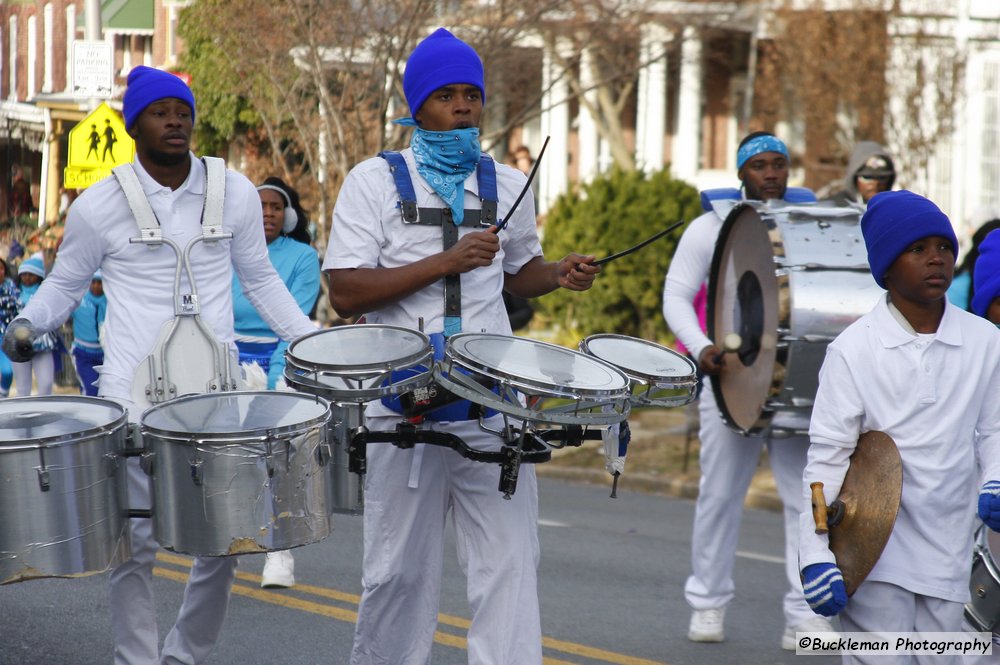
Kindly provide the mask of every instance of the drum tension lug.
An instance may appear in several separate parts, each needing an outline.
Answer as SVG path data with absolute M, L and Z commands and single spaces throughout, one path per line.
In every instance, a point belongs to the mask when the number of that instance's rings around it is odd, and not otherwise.
M 364 426 L 360 426 L 352 431 L 348 448 L 348 471 L 360 475 L 364 475 L 367 469 L 366 458 L 368 429 Z
M 195 485 L 200 486 L 203 484 L 203 468 L 202 470 L 203 460 L 192 460 L 190 463 L 190 475 Z
M 50 490 L 50 475 L 48 470 L 43 467 L 35 467 L 38 475 L 38 480 L 41 491 L 46 492 Z

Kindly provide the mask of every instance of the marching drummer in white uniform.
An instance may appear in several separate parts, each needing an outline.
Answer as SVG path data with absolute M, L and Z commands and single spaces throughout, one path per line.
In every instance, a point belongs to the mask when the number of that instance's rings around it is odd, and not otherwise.
M 698 642 L 721 642 L 724 638 L 725 611 L 734 594 L 733 569 L 744 500 L 764 446 L 768 449 L 770 465 L 784 506 L 786 569 L 789 586 L 783 602 L 785 629 L 780 642 L 784 649 L 795 649 L 795 631 L 831 629 L 824 618 L 814 616 L 804 598 L 796 564 L 801 479 L 809 440 L 801 436 L 770 438 L 745 436 L 729 429 L 724 423 L 712 391 L 706 384 L 699 397 L 700 480 L 692 537 L 692 572 L 685 585 L 685 598 L 692 610 L 687 639 Z M 721 348 L 703 332 L 693 302 L 708 278 L 716 242 L 724 220 L 713 210 L 695 219 L 682 236 L 665 279 L 663 310 L 668 325 L 692 355 L 705 375 L 716 375 L 725 370 Z M 737 151 L 737 169 L 745 200 L 780 201 L 785 195 L 789 170 L 789 152 L 781 140 L 766 132 L 756 132 L 743 139 Z
M 505 228 L 496 233 L 495 224 L 478 225 L 486 210 L 486 189 L 496 189 L 496 219 L 505 217 L 526 183 L 523 173 L 499 163 L 480 166 L 479 123 L 485 101 L 484 72 L 476 51 L 441 28 L 420 43 L 408 59 L 402 84 L 413 117 L 400 122 L 416 127 L 409 149 L 393 154 L 413 192 L 420 217 L 404 224 L 401 195 L 387 159 L 373 158 L 359 164 L 348 175 L 338 197 L 324 267 L 330 277 L 330 304 L 344 317 L 364 314 L 368 323 L 416 328 L 422 319 L 425 331 L 438 340 L 460 330 L 511 335 L 502 295 L 504 289 L 522 297 L 536 297 L 560 287 L 583 292 L 590 287 L 600 267 L 588 265 L 595 257 L 572 254 L 557 262 L 545 262 L 537 236 L 533 200 L 529 190 Z M 419 444 L 405 451 L 389 444 L 368 445 L 365 492 L 363 589 L 351 660 L 352 665 L 429 663 L 437 620 L 445 522 L 450 509 L 457 531 L 459 556 L 468 578 L 468 597 L 473 614 L 468 636 L 469 663 L 498 665 L 536 665 L 542 662 L 536 571 L 539 555 L 535 469 L 522 466 L 516 492 L 507 501 L 498 490 L 497 466 L 473 461 L 446 447 Z M 481 431 L 477 420 L 427 420 L 421 427 L 453 433 L 475 449 L 498 449 L 500 437 Z M 402 417 L 377 401 L 367 407 L 367 425 L 372 431 L 393 429 Z M 475 226 L 459 225 L 455 244 L 443 250 L 445 227 L 475 217 Z M 459 311 L 445 307 L 455 280 L 448 275 L 460 276 Z M 488 184 L 478 169 L 495 167 L 495 185 Z M 496 415 L 488 421 L 495 429 L 503 419 Z
M 187 272 L 182 271 L 178 301 L 200 304 L 200 316 L 216 339 L 209 342 L 234 360 L 231 282 L 234 267 L 246 293 L 275 333 L 287 340 L 315 330 L 268 261 L 259 196 L 253 185 L 242 175 L 226 170 L 219 159 L 213 165 L 198 159 L 189 151 L 196 104 L 188 86 L 170 73 L 142 66 L 132 69 L 123 101 L 126 127 L 136 143 L 136 161 L 86 190 L 69 209 L 64 237 L 52 273 L 20 317 L 9 325 L 2 346 L 12 360 L 24 355 L 30 339 L 63 323 L 100 268 L 108 300 L 105 362 L 100 369 L 99 395 L 124 404 L 133 423 L 150 404 L 141 398 L 148 378 L 137 372 L 152 356 L 162 329 L 175 320 L 174 274 L 180 257 L 169 245 L 181 248 L 221 224 L 221 239 L 191 244 L 189 261 L 195 284 L 188 284 Z M 132 558 L 110 573 L 110 598 L 116 665 L 147 665 L 203 662 L 211 652 L 223 624 L 236 565 L 236 557 L 195 558 L 178 617 L 160 652 L 151 576 L 157 548 L 149 518 L 131 521 Z M 128 475 L 130 506 L 136 508 L 149 507 L 149 480 L 132 457 Z M 201 363 L 168 364 L 163 370 L 177 382 L 194 381 L 205 387 L 213 378 L 234 379 L 235 375 L 205 376 Z M 133 208 L 147 211 L 143 232 Z M 122 188 L 133 184 L 130 201 Z M 148 236 L 161 242 L 135 242 Z M 214 211 L 206 200 L 220 203 Z M 174 356 L 185 357 L 183 347 Z

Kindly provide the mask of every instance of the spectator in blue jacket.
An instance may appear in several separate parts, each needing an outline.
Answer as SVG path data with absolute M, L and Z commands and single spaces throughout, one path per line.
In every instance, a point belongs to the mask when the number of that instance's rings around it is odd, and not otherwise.
M 103 278 L 99 270 L 93 276 L 89 289 L 72 315 L 73 335 L 72 353 L 82 394 L 97 397 L 99 373 L 96 368 L 103 364 L 104 356 L 100 334 L 104 323 L 107 307 L 107 300 L 103 288 Z
M 7 326 L 16 316 L 18 312 L 18 289 L 10 275 L 9 264 L 0 258 L 0 337 L 5 331 Z M 0 398 L 8 396 L 13 382 L 13 367 L 8 357 L 0 349 Z

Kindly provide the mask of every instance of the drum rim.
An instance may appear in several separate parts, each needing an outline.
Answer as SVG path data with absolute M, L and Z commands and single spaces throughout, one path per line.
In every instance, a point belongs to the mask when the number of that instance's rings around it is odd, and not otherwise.
M 47 395 L 43 396 L 27 396 L 3 399 L 4 404 L 11 404 L 21 400 L 37 402 L 42 401 L 51 402 L 62 401 L 89 402 L 93 403 L 98 402 L 103 406 L 110 406 L 120 411 L 120 414 L 108 423 L 75 432 L 36 438 L 26 441 L 19 440 L 8 442 L 0 442 L 0 454 L 11 452 L 69 445 L 101 435 L 112 435 L 120 429 L 124 430 L 128 420 L 128 413 L 125 407 L 111 399 L 82 395 Z
M 582 397 L 590 397 L 614 399 L 622 395 L 626 396 L 630 393 L 631 381 L 623 371 L 607 361 L 552 343 L 512 335 L 466 332 L 451 336 L 445 349 L 445 362 L 451 362 L 474 372 L 483 373 L 489 371 L 488 378 L 507 383 L 526 392 L 533 390 L 543 391 L 546 396 L 557 398 L 578 399 Z M 454 341 L 474 338 L 497 338 L 519 340 L 514 343 L 525 343 L 547 347 L 586 358 L 588 362 L 595 362 L 624 380 L 624 385 L 618 389 L 606 388 L 574 388 L 575 392 L 568 392 L 567 386 L 525 378 L 465 357 L 457 358 L 451 352 L 458 352 L 453 345 Z M 531 394 L 543 394 L 538 392 Z
M 644 339 L 613 333 L 601 333 L 588 336 L 580 342 L 581 351 L 586 354 L 609 363 L 617 367 L 627 376 L 648 384 L 667 387 L 675 385 L 682 386 L 697 383 L 697 367 L 689 358 L 663 345 Z M 668 375 L 646 373 L 632 368 L 624 368 L 611 361 L 600 356 L 589 347 L 592 340 L 604 340 L 610 339 L 651 347 L 659 351 L 665 352 L 674 358 L 681 360 L 690 370 L 689 374 L 668 376 Z
M 291 342 L 286 350 L 286 364 L 307 373 L 328 373 L 349 376 L 373 376 L 383 372 L 409 368 L 434 357 L 429 336 L 421 331 L 399 326 L 383 324 L 355 324 L 348 326 L 342 326 L 318 330 L 302 335 Z M 346 330 L 357 331 L 364 327 L 403 332 L 417 336 L 425 343 L 422 350 L 404 357 L 373 363 L 354 363 L 348 364 L 314 363 L 294 356 L 294 350 L 297 345 L 309 339 L 322 335 L 332 336 Z
M 203 393 L 183 396 L 151 406 L 141 413 L 140 426 L 142 435 L 192 445 L 208 442 L 217 442 L 222 445 L 245 445 L 250 438 L 269 433 L 280 436 L 305 432 L 329 423 L 332 414 L 330 402 L 321 396 L 290 391 L 232 391 L 213 393 Z M 186 402 L 209 398 L 238 396 L 237 395 L 277 397 L 281 399 L 288 397 L 296 399 L 313 401 L 322 404 L 325 408 L 323 414 L 302 422 L 278 427 L 262 428 L 221 432 L 180 432 L 147 425 L 146 420 L 147 414 Z

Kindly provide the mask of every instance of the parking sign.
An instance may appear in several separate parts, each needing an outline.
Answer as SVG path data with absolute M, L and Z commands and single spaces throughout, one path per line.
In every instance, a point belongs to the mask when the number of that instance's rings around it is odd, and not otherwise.
M 73 60 L 72 93 L 75 98 L 108 98 L 112 97 L 113 81 L 113 49 L 111 43 L 103 41 L 90 41 L 78 40 L 73 43 Z

